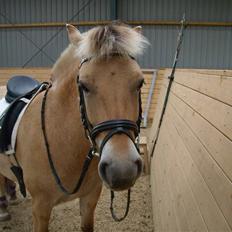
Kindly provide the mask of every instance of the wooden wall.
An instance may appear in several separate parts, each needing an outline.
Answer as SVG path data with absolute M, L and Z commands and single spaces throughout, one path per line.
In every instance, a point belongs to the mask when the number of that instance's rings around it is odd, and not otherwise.
M 232 71 L 208 70 L 177 70 L 171 91 L 169 100 L 155 151 L 151 160 L 151 178 L 153 207 L 154 227 L 155 231 L 232 231 Z M 164 74 L 164 79 L 156 112 L 151 133 L 154 136 L 157 126 L 168 82 L 167 77 L 171 70 L 167 70 Z
M 17 75 L 27 75 L 32 77 L 42 82 L 43 81 L 47 81 L 49 78 L 51 69 L 49 68 L 0 68 L 0 86 L 6 85 L 7 82 L 10 77 Z
M 49 68 L 0 68 L 0 86 L 6 85 L 7 80 L 11 77 L 15 75 L 28 75 L 42 82 L 43 81 L 47 81 L 49 78 L 51 69 Z M 160 89 L 162 78 L 161 72 L 159 71 L 157 76 L 156 79 L 153 96 L 152 99 L 151 104 L 148 115 L 148 121 L 151 125 L 152 120 L 155 110 Z M 143 109 L 145 109 L 148 97 L 148 95 L 152 81 L 152 79 L 155 70 L 149 69 L 151 70 L 145 69 L 147 70 L 143 70 L 143 72 L 145 80 L 145 84 L 142 89 L 142 103 Z

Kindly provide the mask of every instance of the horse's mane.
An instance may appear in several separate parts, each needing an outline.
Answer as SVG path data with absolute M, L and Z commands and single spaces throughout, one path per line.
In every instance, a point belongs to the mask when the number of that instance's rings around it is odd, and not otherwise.
M 59 58 L 54 65 L 52 71 L 52 80 L 56 79 L 58 76 L 62 76 L 64 72 L 67 72 L 68 66 L 71 71 L 76 67 L 78 67 L 72 64 L 76 62 L 82 58 L 87 58 L 91 57 L 93 59 L 101 57 L 107 57 L 107 58 L 116 53 L 121 56 L 131 56 L 135 57 L 143 52 L 144 49 L 149 43 L 145 37 L 140 33 L 128 26 L 124 24 L 118 22 L 114 22 L 108 25 L 96 27 L 82 34 L 82 38 L 77 45 L 70 44 L 63 52 Z
M 116 53 L 122 56 L 127 56 L 129 55 L 135 57 L 143 52 L 144 48 L 149 44 L 146 38 L 140 33 L 126 25 L 119 22 L 114 22 L 110 24 L 105 26 L 99 26 L 92 29 L 87 32 L 82 34 L 83 38 L 78 44 L 77 55 L 82 58 L 87 58 L 89 57 L 96 58 L 104 56 L 104 57 L 108 57 L 112 54 Z

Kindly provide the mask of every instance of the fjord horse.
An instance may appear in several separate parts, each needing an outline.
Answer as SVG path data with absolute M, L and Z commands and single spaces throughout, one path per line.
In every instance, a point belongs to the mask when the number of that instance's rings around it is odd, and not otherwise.
M 82 34 L 73 25 L 66 25 L 70 44 L 54 65 L 51 74 L 51 87 L 47 93 L 45 123 L 48 141 L 55 168 L 65 188 L 72 190 L 80 175 L 83 163 L 90 147 L 89 142 L 85 135 L 85 131 L 82 124 L 79 103 L 80 94 L 77 85 L 82 89 L 88 121 L 94 126 L 102 122 L 114 122 L 120 120 L 127 122 L 131 125 L 139 118 L 139 97 L 140 89 L 143 83 L 143 74 L 134 57 L 142 53 L 147 41 L 141 34 L 141 27 L 131 28 L 122 24 L 112 24 L 94 28 Z M 102 189 L 102 181 L 109 189 L 118 191 L 129 189 L 140 175 L 142 168 L 142 161 L 134 143 L 135 136 L 130 129 L 121 129 L 115 128 L 119 131 L 109 137 L 106 129 L 95 136 L 94 141 L 98 150 L 102 148 L 100 157 L 94 157 L 87 172 L 84 180 L 78 192 L 72 195 L 66 195 L 59 189 L 52 173 L 49 165 L 44 135 L 41 128 L 41 107 L 45 92 L 41 92 L 32 102 L 27 109 L 20 124 L 17 137 L 16 157 L 23 171 L 26 187 L 32 197 L 32 204 L 34 232 L 48 232 L 49 219 L 52 208 L 59 203 L 80 197 L 81 227 L 83 231 L 93 231 L 94 217 L 94 211 Z M 14 158 L 0 155 L 0 171 L 3 176 L 0 176 L 0 184 L 4 176 L 12 180 L 16 181 L 15 177 L 10 170 L 10 166 L 15 163 Z M 2 184 L 0 195 L 5 194 Z M 80 60 L 87 57 L 81 65 Z M 1 209 L 0 214 L 8 212 Z M 109 138 L 105 140 L 106 134 Z M 104 140 L 104 148 L 102 145 Z

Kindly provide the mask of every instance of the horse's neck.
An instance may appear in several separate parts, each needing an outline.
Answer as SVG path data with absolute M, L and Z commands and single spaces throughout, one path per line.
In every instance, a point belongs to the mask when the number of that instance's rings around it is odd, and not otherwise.
M 57 104 L 64 101 L 68 103 L 73 103 L 74 99 L 77 101 L 78 94 L 77 87 L 76 73 L 74 71 L 72 74 L 68 74 L 63 76 L 64 77 L 59 77 L 52 82 L 51 92 L 52 92 L 54 100 L 57 100 Z
M 80 118 L 80 116 L 78 102 L 78 97 L 79 95 L 77 89 L 77 84 L 75 79 L 73 75 L 71 76 L 67 76 L 62 78 L 64 79 L 59 83 L 53 83 L 49 94 L 50 102 L 51 100 L 50 106 L 57 114 L 56 120 L 60 120 L 64 122 L 68 120 L 69 121 L 74 121 L 79 124 L 81 120 L 76 120 Z
M 79 105 L 78 100 L 78 93 L 77 86 L 75 78 L 70 76 L 71 77 L 67 77 L 66 76 L 67 80 L 62 82 L 62 84 L 52 86 L 49 92 L 47 106 L 49 122 L 49 125 L 51 132 L 50 136 L 52 136 L 54 141 L 60 144 L 63 151 L 61 152 L 76 155 L 81 146 L 82 148 L 84 143 L 86 144 L 85 140 L 84 133 L 80 117 Z M 86 154 L 83 150 L 79 153 Z
M 67 120 L 67 115 L 71 114 L 74 116 L 68 119 L 69 120 L 74 120 L 74 118 L 79 118 L 79 109 L 77 104 L 78 96 L 76 78 L 78 71 L 78 66 L 79 62 L 75 56 L 75 49 L 73 45 L 69 45 L 69 47 L 63 52 L 58 60 L 55 64 L 52 70 L 51 78 L 52 82 L 51 93 L 50 92 L 52 102 L 52 106 L 55 110 L 59 110 L 58 114 L 60 115 L 59 120 Z
M 52 78 L 53 84 L 59 86 L 59 85 L 63 85 L 63 82 L 69 82 L 69 78 L 76 74 L 77 75 L 79 63 L 80 62 L 76 54 L 76 48 L 74 45 L 70 44 L 64 51 L 61 55 L 57 61 L 54 65 L 52 69 Z
M 60 144 L 62 151 L 56 151 L 59 152 L 68 153 L 74 155 L 79 152 L 85 155 L 85 151 L 83 151 L 88 145 L 85 140 L 83 127 L 81 122 L 80 115 L 78 98 L 79 94 L 78 94 L 76 78 L 77 76 L 79 63 L 76 57 L 75 49 L 71 44 L 63 53 L 54 66 L 52 72 L 52 86 L 49 92 L 48 97 L 48 102 L 47 106 L 50 131 L 51 132 L 50 136 L 52 136 L 53 140 Z

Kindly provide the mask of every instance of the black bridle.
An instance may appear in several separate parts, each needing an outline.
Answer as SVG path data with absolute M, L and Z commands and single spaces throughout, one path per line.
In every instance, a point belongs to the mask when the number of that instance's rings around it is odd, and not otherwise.
M 142 109 L 141 96 L 141 92 L 139 92 L 139 113 L 138 118 L 136 122 L 126 119 L 122 119 L 108 120 L 100 123 L 94 126 L 93 126 L 88 117 L 85 101 L 84 92 L 83 88 L 79 81 L 79 74 L 77 77 L 77 81 L 78 85 L 80 101 L 79 100 L 80 108 L 81 118 L 85 131 L 86 136 L 90 142 L 92 151 L 93 151 L 94 155 L 102 157 L 101 156 L 101 154 L 103 149 L 105 145 L 114 135 L 119 134 L 124 134 L 128 136 L 136 146 L 137 150 L 139 150 L 138 142 L 138 138 L 140 131 L 140 126 L 142 118 Z M 97 147 L 95 140 L 97 136 L 101 133 L 107 131 L 109 131 L 108 132 L 102 141 L 100 146 L 98 150 Z M 85 59 L 81 62 L 79 70 L 81 70 L 80 69 L 84 63 L 90 61 L 90 57 L 89 59 Z M 134 134 L 134 138 L 130 132 L 131 130 Z M 135 138 L 137 138 L 137 143 L 135 142 Z
M 129 137 L 139 152 L 139 140 L 140 126 L 142 118 L 142 110 L 141 95 L 141 91 L 139 91 L 139 111 L 138 118 L 136 122 L 126 119 L 121 119 L 109 120 L 105 121 L 93 126 L 89 120 L 86 108 L 84 92 L 83 88 L 79 81 L 79 74 L 77 77 L 77 81 L 79 92 L 79 96 L 80 100 L 79 103 L 82 123 L 85 130 L 86 136 L 90 143 L 90 149 L 83 164 L 82 170 L 78 181 L 75 187 L 72 191 L 68 191 L 64 186 L 57 172 L 53 162 L 49 144 L 48 141 L 45 124 L 45 110 L 47 95 L 52 84 L 48 85 L 43 98 L 41 112 L 41 121 L 42 129 L 50 167 L 55 180 L 61 191 L 67 195 L 71 195 L 77 193 L 80 188 L 83 181 L 85 177 L 92 159 L 95 156 L 101 157 L 103 149 L 106 144 L 114 135 L 119 134 L 124 134 Z M 115 192 L 111 191 L 111 206 L 110 208 L 112 216 L 116 221 L 120 221 L 124 219 L 127 215 L 129 210 L 130 196 L 130 190 L 128 190 L 128 199 L 126 212 L 122 218 L 117 218 L 113 210 L 113 205 L 114 193 Z M 107 132 L 101 143 L 99 148 L 97 147 L 96 138 L 101 132 Z M 83 64 L 91 60 L 91 58 L 83 59 L 79 67 L 79 71 Z M 133 57 L 130 58 L 134 59 Z M 133 133 L 132 135 L 131 130 Z

